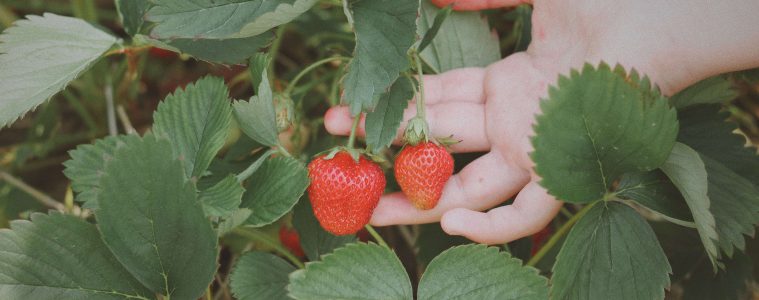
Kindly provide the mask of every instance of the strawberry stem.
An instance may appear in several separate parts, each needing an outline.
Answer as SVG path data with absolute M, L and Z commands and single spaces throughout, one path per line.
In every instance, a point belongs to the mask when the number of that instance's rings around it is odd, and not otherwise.
M 353 149 L 355 144 L 356 134 L 357 129 L 361 118 L 361 113 L 358 114 L 358 115 L 354 117 L 350 134 L 349 139 L 347 146 L 349 149 Z
M 378 243 L 380 245 L 384 247 L 389 248 L 388 244 L 384 241 L 384 240 L 371 225 L 368 224 L 364 226 L 366 229 Z
M 414 87 L 416 106 L 417 111 L 415 117 L 408 121 L 404 135 L 404 139 L 408 144 L 415 145 L 421 142 L 427 142 L 430 140 L 429 135 L 429 126 L 426 120 L 426 113 L 422 63 L 418 53 L 414 52 L 410 54 L 414 58 L 416 66 L 418 87 L 414 84 L 411 85 Z
M 422 65 L 421 60 L 418 53 L 414 52 L 413 55 L 416 65 L 416 69 L 418 77 L 417 80 L 419 84 L 418 93 L 419 91 L 419 96 L 416 100 L 417 116 L 421 118 L 426 120 L 425 99 L 424 85 Z

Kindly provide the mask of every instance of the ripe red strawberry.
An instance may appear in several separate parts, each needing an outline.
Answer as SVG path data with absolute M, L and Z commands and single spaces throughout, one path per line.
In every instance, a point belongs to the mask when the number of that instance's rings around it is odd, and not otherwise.
M 454 165 L 453 157 L 446 151 L 445 147 L 431 142 L 423 142 L 416 145 L 406 145 L 396 159 L 394 170 L 396 179 L 402 190 L 414 206 L 423 210 L 434 208 L 441 196 L 444 186 L 453 173 Z
M 368 223 L 375 208 L 384 190 L 386 183 L 384 175 L 380 167 L 374 163 L 361 156 L 358 163 L 346 151 L 339 151 L 332 159 L 328 159 L 324 156 L 317 157 L 308 166 L 311 183 L 307 190 L 316 217 L 324 229 L 336 235 L 346 235 L 356 233 Z
M 279 231 L 279 236 L 280 242 L 296 256 L 299 257 L 304 257 L 304 252 L 300 244 L 298 232 L 293 229 L 285 226 L 282 226 Z

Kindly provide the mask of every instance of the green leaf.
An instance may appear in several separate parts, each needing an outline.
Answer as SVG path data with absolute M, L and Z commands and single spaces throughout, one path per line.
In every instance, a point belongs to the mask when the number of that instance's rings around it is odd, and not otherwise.
M 700 237 L 712 264 L 717 267 L 717 260 L 720 256 L 716 242 L 718 239 L 714 217 L 710 210 L 710 199 L 708 195 L 708 187 L 707 172 L 704 163 L 696 151 L 684 144 L 676 143 L 667 161 L 662 165 L 661 169 L 678 189 L 683 196 L 693 216 Z
M 712 204 L 710 209 L 714 216 L 717 234 L 719 238 L 718 245 L 729 257 L 733 256 L 734 248 L 744 251 L 745 247 L 744 235 L 753 237 L 755 233 L 755 226 L 759 221 L 759 191 L 756 186 L 749 181 L 718 162 L 706 156 L 701 156 L 708 174 L 708 194 Z
M 678 139 L 698 151 L 707 168 L 709 184 L 708 194 L 712 204 L 710 208 L 715 218 L 720 247 L 728 256 L 732 255 L 734 246 L 742 251 L 744 243 L 743 235 L 754 235 L 754 227 L 759 221 L 759 193 L 757 193 L 757 183 L 759 183 L 759 158 L 756 153 L 756 149 L 752 147 L 746 147 L 747 141 L 744 136 L 734 133 L 738 127 L 736 123 L 725 121 L 729 114 L 720 112 L 720 105 L 696 105 L 682 110 L 678 113 L 681 123 L 681 127 Z
M 277 157 L 266 161 L 249 179 L 246 193 L 244 194 L 241 207 L 252 209 L 252 214 L 245 223 L 254 226 L 262 226 L 270 224 L 278 219 L 291 210 L 298 200 L 304 193 L 309 184 L 308 171 L 300 161 L 287 157 Z
M 395 0 L 375 0 L 371 1 L 349 0 L 345 9 L 352 23 L 356 37 L 356 45 L 353 58 L 347 67 L 348 71 L 342 82 L 344 90 L 343 100 L 350 105 L 352 114 L 357 115 L 363 110 L 369 111 L 373 110 L 380 95 L 385 92 L 398 77 L 399 73 L 409 68 L 407 53 L 414 43 L 416 34 L 416 26 L 415 22 L 419 6 L 419 1 Z
M 672 96 L 670 99 L 670 103 L 679 110 L 691 106 L 701 104 L 723 104 L 734 99 L 738 96 L 737 92 L 733 89 L 732 84 L 725 76 L 715 76 L 701 81 Z
M 147 0 L 116 0 L 115 2 L 121 22 L 127 34 L 134 36 L 140 32 L 144 23 L 145 15 L 152 4 Z
M 310 200 L 305 197 L 294 207 L 294 214 L 292 223 L 299 235 L 301 246 L 310 261 L 315 261 L 319 260 L 321 256 L 330 253 L 335 249 L 356 241 L 355 235 L 336 236 L 323 229 L 316 218 L 313 212 Z
M 499 40 L 497 36 L 492 32 L 486 19 L 478 12 L 457 12 L 452 13 L 440 27 L 439 31 L 428 48 L 421 52 L 421 58 L 438 74 L 449 70 L 466 67 L 484 67 L 501 59 Z M 428 1 L 422 1 L 418 30 L 419 35 L 424 37 L 434 24 L 434 19 L 441 9 L 436 7 Z
M 78 218 L 61 214 L 52 211 L 50 215 L 35 213 L 31 215 L 31 221 L 21 220 L 11 222 L 11 229 L 0 229 L 0 298 L 7 299 L 122 299 L 126 298 L 145 299 L 152 297 L 152 293 L 135 280 L 114 257 L 100 238 L 98 231 L 94 226 Z
M 512 257 L 507 252 L 499 252 L 498 248 L 481 245 L 466 245 L 452 248 L 442 253 L 429 264 L 419 283 L 418 299 L 548 299 L 548 280 L 538 274 L 538 270 L 531 267 L 523 267 L 521 261 Z
M 46 13 L 42 17 L 30 15 L 27 19 L 17 21 L 14 26 L 7 29 L 0 36 L 0 98 L 0 127 L 4 127 L 64 89 L 68 84 L 91 65 L 116 42 L 116 38 L 94 27 L 83 20 Z
M 227 40 L 188 39 L 158 40 L 142 35 L 138 35 L 134 38 L 141 43 L 149 44 L 155 47 L 189 55 L 197 59 L 211 63 L 230 64 L 243 64 L 260 50 L 270 44 L 274 37 L 273 33 L 268 32 L 260 35 L 246 38 L 226 39 Z
M 190 178 L 199 178 L 206 170 L 216 154 L 224 144 L 231 124 L 231 109 L 228 97 L 228 90 L 222 78 L 205 77 L 187 86 L 184 90 L 179 89 L 167 97 L 159 105 L 154 115 L 153 131 L 158 135 L 170 139 L 174 148 L 174 153 L 184 165 L 186 174 Z
M 289 284 L 289 274 L 297 269 L 281 258 L 272 254 L 263 252 L 249 252 L 240 258 L 234 268 L 231 275 L 231 289 L 236 298 L 242 300 L 269 299 L 273 300 L 286 299 L 293 299 L 287 296 L 286 286 Z
M 692 272 L 690 277 L 684 282 L 684 292 L 683 299 L 696 300 L 746 299 L 750 299 L 748 292 L 748 285 L 752 278 L 752 266 L 751 258 L 744 253 L 738 252 L 734 258 L 726 261 L 726 269 L 720 271 L 716 276 L 710 267 L 706 264 L 701 264 Z
M 245 190 L 238 181 L 235 175 L 230 175 L 210 188 L 201 192 L 199 195 L 199 201 L 202 203 L 205 214 L 210 217 L 220 217 L 225 218 L 231 215 L 237 210 L 241 203 L 242 196 Z
M 695 228 L 695 223 L 685 200 L 678 190 L 660 169 L 648 172 L 638 172 L 623 174 L 616 192 L 620 198 L 632 200 L 641 205 L 657 213 L 665 219 L 671 222 L 684 226 Z
M 399 77 L 391 87 L 388 92 L 382 94 L 374 111 L 366 114 L 366 141 L 373 151 L 378 151 L 390 145 L 397 135 L 397 131 L 403 118 L 403 113 L 408 105 L 408 101 L 413 97 L 414 93 L 413 87 L 407 78 Z
M 217 239 L 210 222 L 205 216 L 192 183 L 186 179 L 182 163 L 174 158 L 172 147 L 169 141 L 149 135 L 140 140 L 126 145 L 116 151 L 111 161 L 106 164 L 105 173 L 100 182 L 101 191 L 98 195 L 99 209 L 95 215 L 104 241 L 119 261 L 143 284 L 154 292 L 180 299 L 194 299 L 199 297 L 211 281 L 216 270 Z
M 158 23 L 151 33 L 153 37 L 164 39 L 186 38 L 191 39 L 224 39 L 249 37 L 261 34 L 273 28 L 291 21 L 311 8 L 318 0 L 283 0 L 275 1 L 253 0 L 200 0 L 196 1 L 174 0 L 154 0 L 156 6 L 149 10 L 147 17 L 148 21 Z
M 218 236 L 221 237 L 231 232 L 236 228 L 244 224 L 247 219 L 248 219 L 253 212 L 249 209 L 245 208 L 241 208 L 236 210 L 229 216 L 217 225 L 216 231 Z
M 179 52 L 190 55 L 200 60 L 214 63 L 229 64 L 242 64 L 259 51 L 270 44 L 274 37 L 271 31 L 260 35 L 247 38 L 243 38 L 222 40 L 205 40 L 179 39 L 168 41 L 167 44 L 179 50 Z
M 71 159 L 63 163 L 65 167 L 63 173 L 72 181 L 71 188 L 77 193 L 76 200 L 81 203 L 83 203 L 83 207 L 95 210 L 97 209 L 97 194 L 100 189 L 100 178 L 104 175 L 104 171 L 106 163 L 111 160 L 116 149 L 123 147 L 127 143 L 131 143 L 141 138 L 136 135 L 120 135 L 118 136 L 111 136 L 98 140 L 91 144 L 80 145 L 76 149 L 69 152 Z
M 600 202 L 593 207 L 574 225 L 559 254 L 553 272 L 551 293 L 553 299 L 664 299 L 664 289 L 670 285 L 669 275 L 672 270 L 651 228 L 642 217 L 626 205 L 614 202 Z
M 331 254 L 323 256 L 322 261 L 307 263 L 306 268 L 296 271 L 290 275 L 289 295 L 294 298 L 302 300 L 335 299 L 379 299 L 383 300 L 404 299 L 413 299 L 412 288 L 409 277 L 399 259 L 390 249 L 374 244 L 356 243 L 337 249 Z
M 251 77 L 252 86 L 256 87 L 256 89 L 260 88 L 263 81 L 263 77 L 271 62 L 271 58 L 269 54 L 263 53 L 258 53 L 250 58 L 249 63 L 249 73 Z
M 532 154 L 536 173 L 542 177 L 540 184 L 560 200 L 576 203 L 588 202 L 602 198 L 612 189 L 613 183 L 625 173 L 652 170 L 662 165 L 667 158 L 675 142 L 678 126 L 674 110 L 668 107 L 666 99 L 650 86 L 648 78 L 639 79 L 635 72 L 627 74 L 619 66 L 613 70 L 603 62 L 597 69 L 587 63 L 581 72 L 573 70 L 569 77 L 559 77 L 558 86 L 549 88 L 549 98 L 541 103 L 542 115 L 538 116 L 532 141 L 535 150 Z
M 235 101 L 233 105 L 234 109 L 234 115 L 239 124 L 241 129 L 245 134 L 261 144 L 272 147 L 279 144 L 276 117 L 276 113 L 274 107 L 272 91 L 269 84 L 268 76 L 264 70 L 261 76 L 262 81 L 258 88 L 256 96 L 251 97 L 249 101 Z
M 749 143 L 744 136 L 734 132 L 739 128 L 735 122 L 727 121 L 729 114 L 725 112 L 719 112 L 721 106 L 713 105 L 698 105 L 683 110 L 677 113 L 681 126 L 677 140 L 688 145 L 703 155 L 715 160 L 729 168 L 739 175 L 747 179 L 754 184 L 759 184 L 759 158 L 755 146 L 747 147 Z
M 417 52 L 422 52 L 432 41 L 438 33 L 442 24 L 449 17 L 453 10 L 452 7 L 452 3 L 444 8 L 439 10 L 435 15 L 433 23 L 423 36 L 423 37 L 417 48 Z M 422 21 L 422 18 L 418 19 Z M 418 30 L 422 30 L 419 27 Z

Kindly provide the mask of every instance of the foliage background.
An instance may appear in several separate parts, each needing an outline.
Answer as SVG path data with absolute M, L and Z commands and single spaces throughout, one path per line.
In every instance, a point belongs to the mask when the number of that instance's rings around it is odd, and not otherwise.
M 112 93 L 118 113 L 116 118 L 118 131 L 124 132 L 126 120 L 141 134 L 153 124 L 153 114 L 162 99 L 175 90 L 210 74 L 225 78 L 232 99 L 249 99 L 255 90 L 247 67 L 217 65 L 195 60 L 186 56 L 146 48 L 124 58 L 114 57 L 102 60 L 65 90 L 10 127 L 0 130 L 0 180 L 0 205 L 0 226 L 7 227 L 11 219 L 28 219 L 33 212 L 43 212 L 55 205 L 49 202 L 69 203 L 72 197 L 70 182 L 63 174 L 63 162 L 70 158 L 68 152 L 78 146 L 106 136 L 109 130 L 106 95 Z M 274 93 L 282 92 L 297 73 L 317 60 L 334 55 L 352 55 L 354 35 L 347 26 L 341 6 L 336 1 L 320 1 L 316 7 L 294 21 L 276 30 L 274 40 L 267 48 L 275 54 L 270 72 Z M 293 92 L 297 112 L 293 129 L 280 136 L 292 152 L 309 156 L 344 140 L 324 133 L 321 118 L 328 107 L 338 104 L 339 63 L 332 63 L 309 74 Z M 28 14 L 40 15 L 45 12 L 77 17 L 102 25 L 123 38 L 127 37 L 120 24 L 113 0 L 4 0 L 0 5 L 0 30 L 7 28 L 16 20 Z M 466 239 L 446 236 L 435 223 L 429 225 L 382 228 L 381 232 L 395 249 L 409 274 L 419 274 L 437 254 L 453 245 L 467 243 Z M 673 287 L 668 297 L 679 298 L 687 295 L 684 291 L 701 287 L 716 280 L 701 271 L 710 269 L 709 264 L 698 258 L 686 260 L 679 253 L 692 233 L 665 222 L 651 221 L 652 225 L 674 268 Z M 739 123 L 742 131 L 755 143 L 759 141 L 759 69 L 726 75 L 737 97 L 725 107 L 731 119 Z M 484 12 L 499 41 L 501 56 L 525 49 L 529 42 L 529 7 L 523 6 L 515 9 L 493 10 Z M 271 250 L 272 245 L 249 243 L 244 237 L 230 236 L 223 241 L 219 282 L 224 283 L 231 269 L 231 263 L 245 249 Z M 226 156 L 243 157 L 255 144 L 237 129 L 226 142 L 222 152 Z M 515 256 L 527 261 L 539 240 L 526 238 L 502 246 Z M 291 215 L 278 222 L 262 228 L 261 232 L 276 240 L 276 232 L 283 223 L 290 223 Z M 559 246 L 536 266 L 544 273 L 549 273 Z M 238 163 L 212 164 L 211 168 L 238 170 L 247 166 L 248 160 L 243 159 Z M 459 169 L 480 154 L 456 154 L 456 164 Z M 31 194 L 8 182 L 13 179 L 22 181 L 40 194 Z M 747 253 L 759 252 L 759 241 L 755 238 L 747 240 Z M 741 269 L 745 272 L 754 271 L 754 278 L 759 278 L 759 259 L 755 259 L 753 268 Z M 566 215 L 559 215 L 551 226 L 554 230 L 567 220 Z M 579 207 L 568 204 L 565 213 L 576 213 Z M 411 276 L 412 284 L 416 286 L 418 277 Z M 389 189 L 398 189 L 390 179 Z M 745 267 L 749 262 L 742 261 L 737 264 Z

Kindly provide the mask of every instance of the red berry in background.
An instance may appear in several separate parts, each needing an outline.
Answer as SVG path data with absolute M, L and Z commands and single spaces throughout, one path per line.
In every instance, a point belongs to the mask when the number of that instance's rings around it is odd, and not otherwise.
M 406 145 L 396 159 L 394 169 L 396 179 L 404 193 L 414 206 L 423 210 L 430 209 L 436 206 L 441 196 L 444 186 L 453 173 L 454 167 L 454 160 L 450 153 L 447 152 L 444 146 L 429 142 L 423 142 L 416 145 Z
M 532 239 L 531 256 L 534 256 L 548 239 L 551 235 L 553 231 L 550 225 L 549 225 L 540 231 L 534 234 L 531 239 Z
M 168 59 L 176 57 L 176 53 L 169 50 L 164 49 L 155 47 L 151 47 L 149 51 L 150 55 L 156 58 L 163 59 Z
M 368 231 L 364 228 L 363 228 L 356 235 L 359 241 L 364 242 L 369 242 L 370 240 L 370 235 Z
M 376 207 L 386 185 L 384 174 L 379 166 L 373 162 L 360 155 L 358 163 L 346 151 L 339 151 L 332 159 L 328 159 L 324 156 L 317 157 L 308 166 L 311 183 L 307 191 L 316 217 L 324 229 L 336 235 L 343 235 L 354 234 L 364 227 L 369 221 L 373 211 Z
M 279 238 L 281 243 L 297 257 L 304 257 L 304 252 L 300 244 L 299 237 L 297 231 L 291 228 L 285 227 L 287 226 L 282 226 L 279 231 Z

